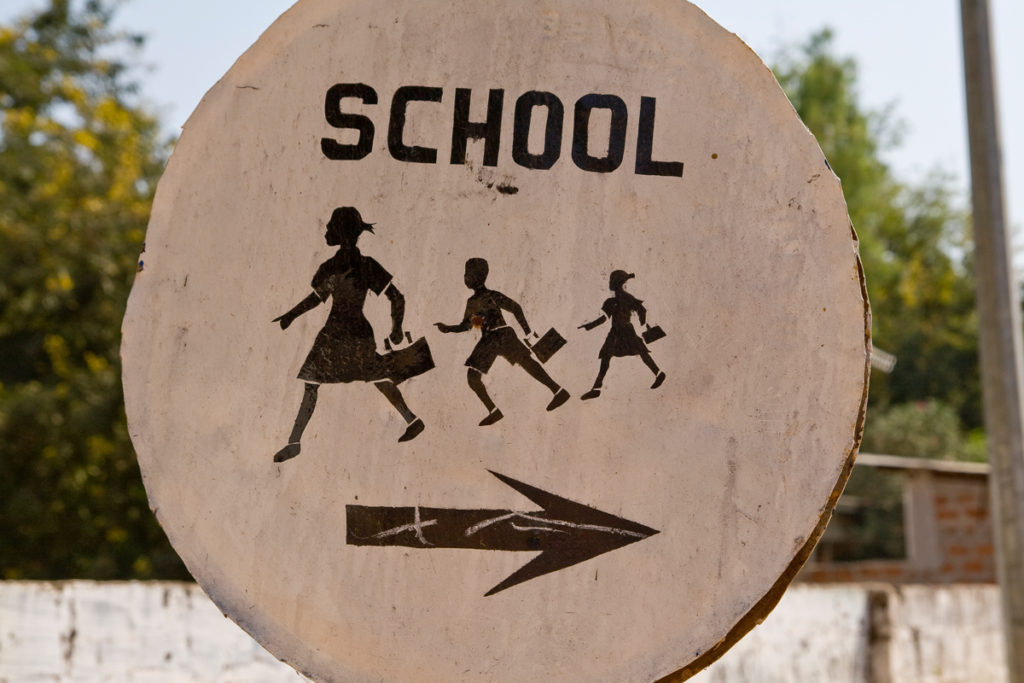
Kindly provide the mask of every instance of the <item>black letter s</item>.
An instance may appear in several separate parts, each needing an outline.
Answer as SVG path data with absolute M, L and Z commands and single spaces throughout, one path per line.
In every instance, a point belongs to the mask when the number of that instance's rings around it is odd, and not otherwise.
M 341 129 L 351 129 L 360 131 L 358 144 L 343 144 L 326 137 L 321 139 L 322 152 L 329 160 L 357 160 L 365 158 L 371 151 L 374 137 L 374 127 L 372 121 L 365 116 L 341 112 L 341 103 L 344 98 L 359 98 L 365 104 L 378 104 L 378 95 L 371 86 L 360 84 L 336 84 L 327 91 L 325 102 L 325 114 L 327 122 L 333 127 Z

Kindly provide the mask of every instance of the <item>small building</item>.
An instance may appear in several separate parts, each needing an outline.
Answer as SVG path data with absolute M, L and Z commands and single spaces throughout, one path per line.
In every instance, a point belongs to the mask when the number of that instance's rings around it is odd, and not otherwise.
M 994 538 L 990 510 L 989 476 L 990 468 L 988 464 L 861 453 L 858 457 L 846 492 L 839 500 L 830 523 L 814 553 L 796 579 L 805 582 L 860 582 L 881 581 L 895 583 L 996 583 Z

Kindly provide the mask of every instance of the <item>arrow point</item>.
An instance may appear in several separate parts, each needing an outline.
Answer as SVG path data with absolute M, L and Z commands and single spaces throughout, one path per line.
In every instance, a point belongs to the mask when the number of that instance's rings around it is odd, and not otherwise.
M 570 527 L 575 541 L 563 546 L 548 547 L 540 554 L 485 594 L 489 596 L 523 582 L 576 564 L 610 551 L 646 539 L 660 531 L 544 491 L 488 469 L 501 481 L 542 507 L 544 513 L 551 521 Z
M 541 507 L 549 514 L 579 523 L 614 527 L 619 528 L 635 536 L 646 537 L 659 533 L 657 530 L 584 504 L 573 501 L 529 485 L 494 471 L 488 470 L 491 474 Z

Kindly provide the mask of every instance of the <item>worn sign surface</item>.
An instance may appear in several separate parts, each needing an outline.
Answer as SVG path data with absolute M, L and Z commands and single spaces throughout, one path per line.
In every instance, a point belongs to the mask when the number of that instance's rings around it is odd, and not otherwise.
M 521 0 L 505 3 L 303 0 L 279 19 L 208 94 L 188 122 L 160 186 L 124 325 L 124 379 L 129 426 L 155 513 L 192 573 L 221 608 L 272 652 L 317 679 L 343 681 L 680 681 L 717 657 L 771 609 L 819 536 L 852 463 L 862 423 L 868 354 L 867 309 L 853 235 L 838 181 L 766 67 L 742 42 L 684 1 Z

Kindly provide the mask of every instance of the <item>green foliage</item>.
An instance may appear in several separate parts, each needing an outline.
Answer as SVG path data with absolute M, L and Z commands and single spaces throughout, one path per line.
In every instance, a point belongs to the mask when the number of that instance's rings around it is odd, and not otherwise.
M 67 0 L 51 0 L 49 7 L 10 26 L 0 26 L 0 300 L 0 540 L 0 578 L 135 578 L 188 576 L 149 511 L 125 425 L 119 363 L 120 323 L 142 242 L 155 184 L 166 158 L 167 145 L 159 142 L 157 122 L 133 102 L 125 64 L 110 57 L 140 40 L 110 31 L 111 7 L 97 0 L 74 6 Z
M 873 372 L 871 379 L 867 436 L 875 429 L 875 415 L 891 406 L 939 398 L 953 409 L 964 426 L 970 430 L 982 428 L 980 381 L 977 363 L 977 321 L 974 305 L 974 285 L 971 272 L 967 214 L 955 205 L 949 179 L 936 174 L 917 187 L 898 181 L 880 157 L 880 151 L 898 143 L 899 133 L 886 114 L 867 111 L 858 103 L 855 63 L 832 55 L 832 33 L 825 31 L 812 37 L 798 52 L 783 57 L 775 72 L 798 112 L 818 140 L 832 168 L 841 179 L 852 222 L 857 230 L 873 314 L 873 343 L 899 358 L 892 375 Z
M 951 460 L 985 460 L 985 438 L 965 434 L 957 414 L 948 404 L 936 399 L 927 401 L 899 404 L 877 412 L 871 419 L 872 429 L 865 434 L 861 449 L 866 452 Z

